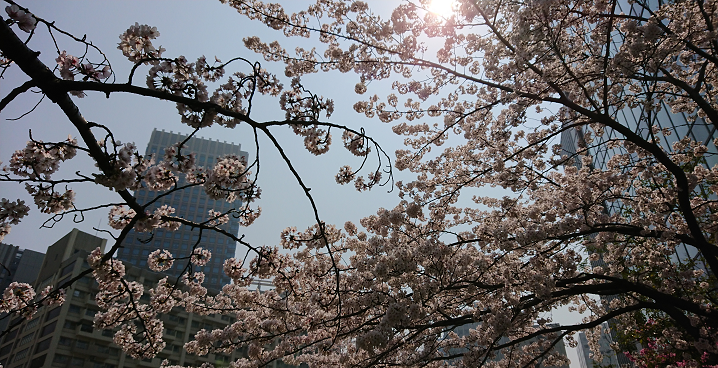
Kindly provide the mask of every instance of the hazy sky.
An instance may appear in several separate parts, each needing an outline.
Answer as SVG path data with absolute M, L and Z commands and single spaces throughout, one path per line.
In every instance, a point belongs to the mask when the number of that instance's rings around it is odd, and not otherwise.
M 283 66 L 266 62 L 243 46 L 242 37 L 256 35 L 265 40 L 283 39 L 283 35 L 257 23 L 253 23 L 218 1 L 174 1 L 34 1 L 23 4 L 39 17 L 55 21 L 58 27 L 79 37 L 85 36 L 108 55 L 118 81 L 125 81 L 132 64 L 117 50 L 118 36 L 136 22 L 157 27 L 161 35 L 153 44 L 165 47 L 165 57 L 186 56 L 191 62 L 201 55 L 226 60 L 239 56 L 262 62 L 265 67 L 283 77 Z M 352 185 L 341 186 L 335 183 L 334 176 L 342 165 L 359 166 L 360 161 L 341 146 L 341 133 L 334 132 L 332 150 L 318 158 L 305 151 L 301 138 L 294 135 L 289 128 L 278 127 L 273 130 L 314 196 L 322 220 L 341 226 L 347 220 L 356 221 L 375 212 L 379 207 L 392 208 L 398 201 L 395 191 L 387 194 L 388 187 L 374 189 L 370 192 L 358 193 Z M 246 240 L 255 245 L 278 243 L 280 231 L 288 226 L 306 227 L 315 223 L 309 202 L 274 148 L 265 137 L 260 137 L 260 178 L 262 215 L 251 227 L 240 229 Z M 153 128 L 190 134 L 191 129 L 180 122 L 174 103 L 123 94 L 113 94 L 108 100 L 101 93 L 91 93 L 84 99 L 74 99 L 86 119 L 109 127 L 121 142 L 134 142 L 143 154 Z M 10 121 L 31 109 L 39 101 L 39 95 L 26 92 L 0 113 L 0 161 L 6 164 L 14 151 L 23 148 L 31 130 L 34 139 L 46 141 L 62 140 L 69 134 L 77 138 L 77 132 L 56 106 L 45 100 L 30 114 L 17 121 Z M 363 127 L 369 135 L 375 138 L 392 157 L 395 150 L 401 147 L 402 139 L 391 132 L 391 126 L 355 113 L 351 106 L 357 99 L 353 89 L 359 78 L 353 74 L 330 73 L 303 78 L 304 83 L 316 94 L 329 96 L 335 100 L 336 110 L 330 121 L 358 129 Z M 24 248 L 42 251 L 74 227 L 95 235 L 94 227 L 108 229 L 106 208 L 85 214 L 84 221 L 75 224 L 72 218 L 66 218 L 51 229 L 39 229 L 48 216 L 39 212 L 21 184 L 0 183 L 0 197 L 11 199 L 24 199 L 31 208 L 30 216 L 14 227 L 4 241 Z M 242 126 L 232 129 L 217 127 L 201 130 L 198 136 L 240 144 L 252 157 L 256 150 L 250 130 Z M 119 196 L 102 186 L 90 185 L 70 187 L 77 192 L 77 207 L 96 205 L 119 200 Z M 50 67 L 54 66 L 56 53 L 46 29 L 39 26 L 29 48 L 41 52 L 40 58 Z M 276 100 L 271 98 L 259 100 L 252 113 L 254 120 L 281 120 L 285 117 Z M 86 174 L 97 172 L 90 160 L 85 157 L 64 164 L 54 178 L 71 176 L 76 170 Z M 17 67 L 12 67 L 0 82 L 0 96 L 4 95 L 28 79 Z M 80 45 L 64 36 L 56 35 L 59 48 L 77 56 L 83 51 Z M 134 84 L 143 86 L 147 68 L 140 68 Z M 578 317 L 560 313 L 559 322 L 576 321 Z M 382 94 L 375 89 L 389 86 L 373 84 L 368 92 Z M 296 40 L 304 46 L 316 43 L 316 39 L 310 41 Z M 569 349 L 569 357 L 576 361 L 573 349 Z M 292 0 L 291 5 L 308 2 Z M 91 61 L 101 61 L 92 53 Z M 382 2 L 380 6 L 387 7 L 391 2 Z M 375 9 L 378 2 L 370 2 Z M 395 173 L 400 180 L 403 173 Z
M 251 23 L 229 7 L 218 2 L 175 1 L 137 2 L 72 1 L 68 2 L 32 2 L 27 5 L 39 17 L 55 21 L 58 27 L 80 37 L 84 34 L 108 56 L 119 81 L 126 81 L 131 64 L 117 49 L 118 36 L 135 22 L 156 26 L 161 34 L 154 44 L 166 48 L 165 57 L 185 56 L 191 61 L 204 54 L 211 61 L 215 56 L 225 61 L 237 56 L 259 61 L 283 78 L 283 66 L 266 62 L 243 47 L 242 38 L 249 35 L 259 35 L 262 39 L 273 40 L 282 36 L 258 23 Z M 304 148 L 301 137 L 294 135 L 289 128 L 277 127 L 272 129 L 311 191 L 325 222 L 341 224 L 373 213 L 381 206 L 392 207 L 397 203 L 396 192 L 387 194 L 389 187 L 379 188 L 367 193 L 357 193 L 353 185 L 339 186 L 333 179 L 341 165 L 359 166 L 360 160 L 346 152 L 341 143 L 341 132 L 334 131 L 332 150 L 320 157 L 309 154 Z M 261 167 L 259 183 L 263 193 L 258 205 L 262 207 L 262 215 L 252 227 L 242 229 L 246 239 L 255 244 L 276 244 L 279 239 L 279 231 L 288 226 L 306 227 L 314 222 L 308 200 L 269 141 L 260 136 L 260 157 Z M 190 134 L 191 128 L 181 123 L 174 103 L 124 94 L 113 94 L 108 100 L 102 93 L 90 93 L 85 99 L 73 98 L 87 120 L 108 126 L 121 142 L 134 142 L 143 154 L 153 128 Z M 6 164 L 14 151 L 23 148 L 31 130 L 34 139 L 48 141 L 64 139 L 69 134 L 77 138 L 77 132 L 56 106 L 45 99 L 35 111 L 17 121 L 8 121 L 28 111 L 39 99 L 39 95 L 28 93 L 16 100 L 0 113 L 0 160 Z M 356 99 L 353 89 L 359 78 L 352 74 L 333 73 L 306 78 L 305 82 L 314 93 L 332 97 L 336 104 L 336 112 L 329 121 L 358 129 L 364 127 L 369 134 L 379 140 L 390 155 L 401 145 L 401 139 L 392 134 L 389 126 L 355 113 L 351 106 Z M 93 226 L 106 228 L 107 209 L 86 214 L 84 222 L 74 223 L 71 218 L 66 218 L 52 229 L 38 229 L 47 216 L 32 206 L 31 216 L 13 229 L 4 242 L 41 251 L 74 227 L 94 234 Z M 251 131 L 243 126 L 231 129 L 216 126 L 199 132 L 197 136 L 241 144 L 252 158 L 256 150 Z M 119 200 L 119 196 L 102 186 L 74 186 L 79 207 Z M 275 98 L 261 98 L 253 109 L 252 116 L 255 120 L 283 120 L 284 114 Z M 30 44 L 31 49 L 42 52 L 41 59 L 52 68 L 56 54 L 46 31 L 39 27 Z M 82 159 L 62 164 L 60 172 L 52 177 L 70 176 L 78 170 L 86 174 L 96 171 L 89 160 Z M 4 95 L 28 78 L 15 66 L 0 83 L 0 94 Z M 2 196 L 10 199 L 21 198 L 32 204 L 22 185 L 1 183 Z M 77 56 L 82 50 L 76 43 L 61 35 L 57 37 L 59 48 Z M 144 86 L 147 68 L 141 68 L 135 79 L 135 84 Z M 99 61 L 96 56 L 89 60 Z

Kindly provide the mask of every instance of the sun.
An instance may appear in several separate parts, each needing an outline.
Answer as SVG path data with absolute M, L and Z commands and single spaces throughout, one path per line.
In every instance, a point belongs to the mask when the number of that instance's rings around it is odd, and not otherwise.
M 439 16 L 444 18 L 448 18 L 452 16 L 454 12 L 455 0 L 431 0 L 428 10 L 433 13 Z

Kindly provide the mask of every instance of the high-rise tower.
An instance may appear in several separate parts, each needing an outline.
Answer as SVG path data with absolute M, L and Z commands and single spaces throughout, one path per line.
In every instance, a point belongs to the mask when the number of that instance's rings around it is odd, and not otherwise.
M 207 266 L 192 269 L 205 272 L 205 287 L 219 289 L 230 282 L 230 278 L 223 273 L 222 266 L 223 259 L 235 256 L 236 244 L 226 237 L 207 231 L 203 232 L 201 239 L 199 230 L 183 225 L 176 231 L 157 229 L 153 234 L 130 231 L 123 244 L 124 248 L 118 251 L 118 259 L 133 265 L 146 268 L 149 254 L 156 249 L 166 249 L 176 257 L 186 257 L 195 245 L 211 251 L 213 256 Z M 135 197 L 140 204 L 145 204 L 157 198 L 148 211 L 166 204 L 176 209 L 175 215 L 191 221 L 200 222 L 208 219 L 208 210 L 214 210 L 223 213 L 237 206 L 237 202 L 231 203 L 221 200 L 212 200 L 205 193 L 202 187 L 197 186 L 172 192 L 157 199 L 162 192 L 151 191 L 143 188 L 135 192 Z M 196 153 L 196 163 L 200 166 L 212 166 L 218 157 L 231 154 L 247 157 L 247 153 L 241 150 L 241 145 L 194 137 L 185 142 L 188 152 Z M 155 130 L 152 133 L 146 152 L 147 156 L 154 153 L 157 158 L 164 154 L 164 149 L 172 145 L 185 140 L 188 136 L 177 133 Z M 238 234 L 239 220 L 229 215 L 229 222 L 220 227 L 233 234 Z M 187 262 L 175 262 L 175 266 L 164 272 L 171 276 L 178 276 Z M 180 177 L 180 185 L 184 182 L 184 178 Z

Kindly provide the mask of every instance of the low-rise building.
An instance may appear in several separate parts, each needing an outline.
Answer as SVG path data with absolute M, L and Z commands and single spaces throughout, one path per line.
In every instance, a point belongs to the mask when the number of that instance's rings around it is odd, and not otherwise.
M 98 309 L 94 297 L 99 290 L 98 285 L 91 275 L 86 275 L 73 284 L 66 292 L 66 300 L 63 305 L 52 308 L 42 308 L 31 320 L 22 322 L 0 340 L 0 364 L 7 368 L 71 367 L 78 368 L 158 367 L 165 358 L 173 364 L 198 366 L 208 361 L 218 367 L 228 366 L 231 361 L 246 355 L 246 351 L 238 350 L 229 355 L 212 354 L 201 356 L 188 354 L 183 347 L 201 329 L 218 329 L 235 322 L 234 318 L 224 315 L 202 316 L 188 313 L 176 307 L 171 313 L 159 315 L 165 326 L 164 339 L 167 343 L 165 349 L 152 359 L 138 360 L 126 355 L 113 341 L 114 331 L 95 329 L 92 323 Z M 98 246 L 104 248 L 106 240 L 75 230 L 49 248 L 36 287 L 40 289 L 47 285 L 56 285 L 77 276 L 90 267 L 86 260 L 89 253 Z M 147 289 L 156 285 L 165 275 L 126 265 L 126 280 L 141 282 Z M 273 368 L 289 367 L 279 360 L 268 367 Z M 142 301 L 147 302 L 150 295 L 145 294 Z M 10 325 L 21 321 L 17 316 Z

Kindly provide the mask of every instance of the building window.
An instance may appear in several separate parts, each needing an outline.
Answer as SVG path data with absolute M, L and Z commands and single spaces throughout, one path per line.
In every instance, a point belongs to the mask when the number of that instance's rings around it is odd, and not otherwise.
M 13 362 L 16 362 L 26 357 L 29 351 L 29 348 L 26 348 L 16 354 L 13 359 Z
M 84 323 L 84 322 L 80 324 L 80 331 L 85 332 L 89 332 L 89 333 L 93 332 L 93 328 L 91 323 Z
M 47 355 L 46 354 L 32 360 L 29 366 L 29 368 L 39 368 L 43 367 Z
M 19 328 L 17 329 L 15 329 L 6 335 L 6 336 L 4 340 L 5 342 L 9 341 L 14 338 L 17 334 L 19 330 Z
M 47 350 L 50 346 L 52 337 L 50 337 L 40 342 L 36 345 L 35 353 L 38 353 Z
M 48 321 L 53 319 L 59 316 L 61 311 L 61 307 L 57 307 L 47 313 L 45 321 Z
M 71 360 L 71 366 L 73 366 L 82 367 L 84 364 L 84 360 L 83 358 L 73 357 Z
M 65 355 L 60 354 L 56 354 L 53 360 L 54 363 L 65 364 L 69 362 L 70 361 L 70 357 Z
M 69 265 L 63 268 L 62 273 L 61 271 L 60 278 L 72 272 L 74 268 L 74 262 Z
M 80 314 L 81 312 L 81 307 L 80 307 L 76 305 L 72 305 L 72 304 L 69 306 L 68 313 L 73 314 Z
M 24 345 L 32 341 L 34 333 L 30 333 L 22 337 L 19 341 L 17 345 L 19 347 Z
M 36 318 L 27 323 L 24 329 L 24 331 L 28 331 L 28 330 L 32 329 L 39 324 L 40 320 L 40 318 Z M 14 335 L 13 336 L 14 338 Z
M 49 324 L 44 327 L 43 328 L 41 332 L 40 337 L 43 337 L 55 331 L 56 325 L 57 325 L 57 321 L 56 321 Z
M 60 337 L 58 344 L 64 346 L 72 346 L 74 339 L 65 337 Z
M 79 290 L 74 290 L 73 293 L 73 297 L 84 299 L 88 294 L 86 292 Z
M 75 346 L 78 349 L 88 349 L 89 347 L 89 342 L 82 340 L 77 340 Z
M 7 344 L 9 345 L 6 345 L 1 348 L 0 349 L 0 357 L 7 355 L 12 349 L 13 345 L 11 344 Z
M 66 329 L 71 330 L 75 330 L 78 324 L 77 322 L 69 321 L 65 321 L 63 328 Z

